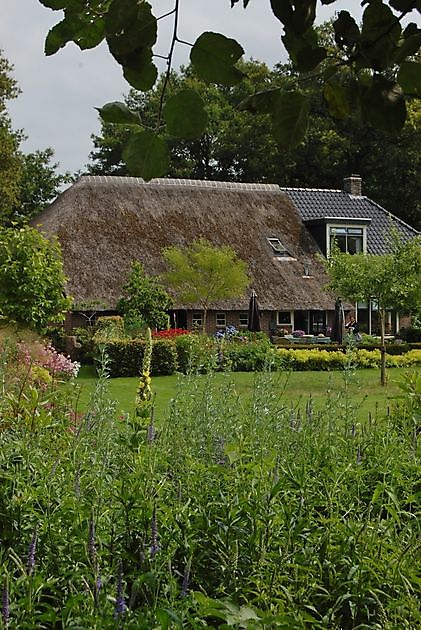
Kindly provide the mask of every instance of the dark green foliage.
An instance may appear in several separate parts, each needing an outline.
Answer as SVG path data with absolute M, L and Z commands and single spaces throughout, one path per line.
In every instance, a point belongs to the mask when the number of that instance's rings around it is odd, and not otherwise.
M 132 264 L 131 271 L 127 283 L 123 286 L 122 293 L 123 297 L 119 301 L 117 307 L 120 312 L 123 313 L 126 327 L 134 330 L 138 330 L 146 327 L 162 329 L 166 328 L 168 324 L 168 319 L 167 310 L 171 307 L 172 301 L 170 297 L 157 278 L 153 277 L 147 276 L 141 263 L 135 260 Z
M 421 342 L 421 326 L 419 325 L 417 326 L 412 326 L 405 328 L 401 328 L 399 332 L 400 337 L 407 342 L 412 343 L 417 342 Z
M 65 278 L 61 256 L 61 252 L 58 242 L 46 240 L 35 228 L 26 227 L 21 229 L 7 228 L 0 228 L 0 313 L 8 319 L 38 331 L 42 331 L 51 323 L 61 322 L 64 318 L 66 311 L 70 308 L 72 300 L 66 297 L 64 292 Z
M 99 361 L 103 350 L 106 354 L 107 358 L 107 367 L 110 377 L 122 377 L 135 376 L 139 375 L 142 369 L 142 364 L 145 346 L 144 339 L 119 338 L 115 336 L 108 338 L 101 338 L 98 334 L 95 339 L 95 345 L 96 349 L 95 354 L 97 361 Z M 151 372 L 152 375 L 167 375 L 175 373 L 178 368 L 176 347 L 173 340 L 162 339 L 164 340 L 154 340 L 152 349 Z

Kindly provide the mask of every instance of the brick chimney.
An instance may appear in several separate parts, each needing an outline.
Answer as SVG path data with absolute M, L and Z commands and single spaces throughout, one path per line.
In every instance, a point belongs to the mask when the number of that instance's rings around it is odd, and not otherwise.
M 362 179 L 359 175 L 353 174 L 351 176 L 344 178 L 344 191 L 354 196 L 362 196 Z

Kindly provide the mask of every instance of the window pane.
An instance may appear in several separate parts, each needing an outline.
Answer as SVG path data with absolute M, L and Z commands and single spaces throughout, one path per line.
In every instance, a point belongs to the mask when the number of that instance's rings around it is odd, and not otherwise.
M 362 251 L 362 237 L 360 236 L 348 236 L 347 242 L 348 246 L 348 253 L 350 254 L 354 254 L 361 253 Z
M 202 326 L 203 324 L 203 322 L 202 313 L 198 312 L 194 312 L 192 316 L 192 322 L 193 326 Z
M 239 316 L 239 325 L 242 326 L 248 326 L 248 313 L 240 313 Z
M 340 250 L 341 251 L 346 253 L 347 249 L 346 248 L 346 236 L 344 235 L 336 235 L 331 238 L 331 249 L 334 242 L 336 245 Z
M 217 313 L 216 316 L 216 326 L 221 327 L 225 327 L 226 325 L 226 316 L 224 312 L 220 313 Z
M 362 228 L 347 228 L 348 234 L 355 235 L 362 235 L 363 233 L 363 232 Z
M 291 323 L 291 312 L 289 311 L 278 311 L 278 324 L 281 325 L 290 325 Z
M 347 229 L 345 227 L 343 228 L 338 227 L 334 228 L 330 228 L 330 233 L 333 234 L 346 234 Z

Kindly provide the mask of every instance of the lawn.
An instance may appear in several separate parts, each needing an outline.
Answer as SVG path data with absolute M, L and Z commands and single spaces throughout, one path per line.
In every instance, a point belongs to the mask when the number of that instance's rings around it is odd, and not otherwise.
M 350 375 L 347 384 L 344 372 L 307 371 L 303 372 L 279 373 L 271 376 L 276 380 L 276 389 L 283 398 L 286 405 L 300 405 L 303 409 L 310 395 L 316 409 L 325 403 L 329 395 L 337 403 L 345 404 L 345 387 L 348 393 L 349 399 L 355 408 L 360 419 L 366 418 L 370 411 L 373 415 L 386 412 L 391 399 L 399 394 L 399 382 L 404 379 L 406 370 L 399 368 L 390 368 L 388 372 L 388 384 L 383 388 L 379 381 L 379 371 L 375 369 L 362 369 Z M 187 377 L 181 375 L 155 376 L 152 382 L 153 390 L 156 394 L 156 419 L 163 417 L 167 410 L 169 401 L 175 395 L 178 383 Z M 117 401 L 121 412 L 133 412 L 137 379 L 133 378 L 115 378 L 109 380 L 109 391 L 111 398 Z M 237 373 L 217 373 L 211 377 L 222 385 L 232 381 L 242 401 L 248 399 L 253 391 L 256 378 L 262 378 L 261 374 L 235 372 Z M 77 381 L 80 391 L 80 405 L 82 409 L 86 407 L 94 390 L 97 380 L 93 366 L 82 366 Z M 198 376 L 199 381 L 205 381 L 208 377 Z

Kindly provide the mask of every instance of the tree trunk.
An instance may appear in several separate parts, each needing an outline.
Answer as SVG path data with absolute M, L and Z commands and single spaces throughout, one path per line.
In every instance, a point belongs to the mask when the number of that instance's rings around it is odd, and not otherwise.
M 205 335 L 206 333 L 207 314 L 207 307 L 203 307 L 203 321 L 202 334 Z
M 386 367 L 386 359 L 385 336 L 385 308 L 379 308 L 380 327 L 381 337 L 381 366 L 380 364 L 381 372 L 381 385 L 385 386 L 387 382 Z

